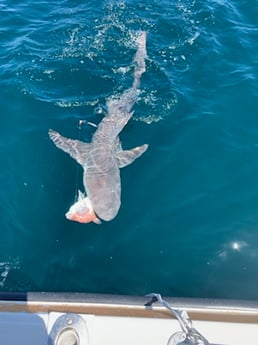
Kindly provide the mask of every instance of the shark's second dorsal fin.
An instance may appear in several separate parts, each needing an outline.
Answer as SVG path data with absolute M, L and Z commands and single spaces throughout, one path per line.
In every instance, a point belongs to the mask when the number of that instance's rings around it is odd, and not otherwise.
M 116 160 L 117 158 L 119 168 L 122 168 L 129 165 L 136 159 L 139 157 L 147 150 L 148 146 L 149 145 L 145 144 L 140 146 L 139 146 L 129 150 L 123 150 L 116 153 Z
M 49 131 L 49 136 L 50 138 L 58 148 L 62 150 L 67 153 L 73 158 L 80 164 L 83 166 L 84 165 L 90 150 L 90 145 L 91 144 L 82 142 L 83 141 L 69 139 L 64 137 L 57 132 L 56 132 L 51 129 Z

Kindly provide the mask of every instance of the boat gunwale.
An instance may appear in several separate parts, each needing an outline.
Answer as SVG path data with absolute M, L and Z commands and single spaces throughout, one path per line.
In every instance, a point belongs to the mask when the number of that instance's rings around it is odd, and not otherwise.
M 0 312 L 19 312 L 48 313 L 53 312 L 87 314 L 101 316 L 136 317 L 170 319 L 174 316 L 165 308 L 156 303 L 152 307 L 144 306 L 150 298 L 146 297 L 118 295 L 88 294 L 86 293 L 61 293 L 39 292 L 18 293 L 6 292 L 0 292 Z M 164 298 L 172 307 L 177 309 L 186 310 L 192 320 L 246 323 L 253 323 L 258 324 L 258 303 L 255 301 L 233 300 L 200 299 L 188 298 L 179 298 L 170 297 Z

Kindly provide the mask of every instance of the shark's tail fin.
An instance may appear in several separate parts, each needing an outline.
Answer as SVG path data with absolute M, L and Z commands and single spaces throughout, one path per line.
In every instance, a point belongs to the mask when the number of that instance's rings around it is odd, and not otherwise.
M 140 84 L 140 80 L 141 76 L 145 71 L 146 69 L 145 60 L 147 56 L 146 45 L 146 31 L 143 31 L 140 35 L 137 40 L 138 44 L 138 47 L 134 60 L 136 64 L 136 66 L 134 72 L 134 82 L 133 86 L 134 88 L 138 88 Z
M 147 56 L 146 45 L 146 32 L 144 31 L 139 34 L 137 41 L 138 45 L 137 51 L 134 58 L 135 67 L 134 72 L 134 76 L 133 85 L 128 89 L 123 92 L 121 96 L 117 99 L 109 99 L 107 103 L 108 117 L 114 116 L 117 121 L 117 116 L 120 115 L 125 116 L 126 113 L 128 113 L 130 119 L 133 113 L 129 114 L 138 97 L 138 90 L 140 87 L 140 80 L 142 75 L 146 69 L 145 60 Z M 123 128 L 122 126 L 118 126 L 120 132 Z M 127 120 L 123 122 L 126 124 Z

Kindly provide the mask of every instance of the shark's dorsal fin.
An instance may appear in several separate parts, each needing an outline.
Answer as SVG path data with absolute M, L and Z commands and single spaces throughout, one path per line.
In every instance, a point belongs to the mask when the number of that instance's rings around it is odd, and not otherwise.
M 140 146 L 139 146 L 129 150 L 123 150 L 116 153 L 116 160 L 117 158 L 119 168 L 122 168 L 129 165 L 136 159 L 139 157 L 147 150 L 148 146 L 149 145 L 145 144 Z
M 50 138 L 58 148 L 62 150 L 67 153 L 80 164 L 83 166 L 84 165 L 90 150 L 90 145 L 91 144 L 82 142 L 83 141 L 69 139 L 64 137 L 57 132 L 54 131 L 50 129 L 49 132 L 49 136 Z

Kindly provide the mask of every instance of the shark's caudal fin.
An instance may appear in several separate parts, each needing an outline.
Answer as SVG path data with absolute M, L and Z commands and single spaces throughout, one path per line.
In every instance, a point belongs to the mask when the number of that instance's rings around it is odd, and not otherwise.
M 134 160 L 138 158 L 147 150 L 148 146 L 149 145 L 145 144 L 134 148 L 130 150 L 123 150 L 116 153 L 116 160 L 117 158 L 119 168 L 122 168 L 127 166 L 131 164 Z
M 67 153 L 80 164 L 83 165 L 87 158 L 88 153 L 90 150 L 90 145 L 91 144 L 82 142 L 83 141 L 69 139 L 64 137 L 57 132 L 56 132 L 51 129 L 50 129 L 48 133 L 50 138 L 58 148 L 62 150 Z
M 144 30 L 138 38 L 138 48 L 136 54 L 134 58 L 136 65 L 134 72 L 134 79 L 133 88 L 139 88 L 140 84 L 140 80 L 141 76 L 145 71 L 146 70 L 145 59 L 147 58 L 146 43 L 146 33 Z

